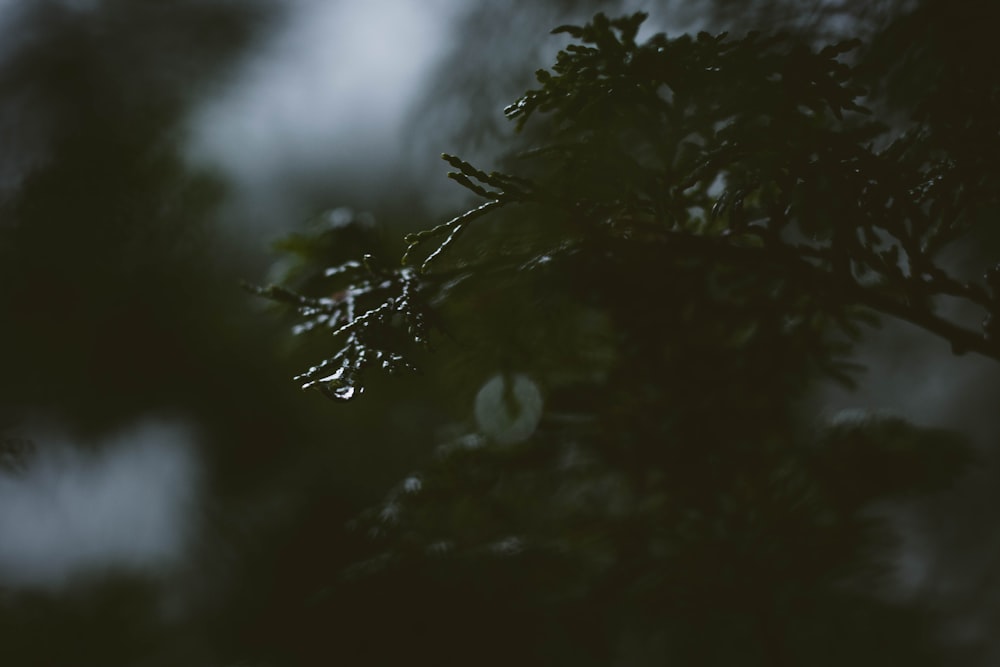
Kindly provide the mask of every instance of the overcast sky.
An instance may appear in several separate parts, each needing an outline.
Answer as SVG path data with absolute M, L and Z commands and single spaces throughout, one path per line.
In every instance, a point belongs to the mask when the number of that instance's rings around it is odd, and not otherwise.
M 327 0 L 289 0 L 290 11 L 217 92 L 191 113 L 188 153 L 193 163 L 221 170 L 236 187 L 233 205 L 239 214 L 240 224 L 274 234 L 300 221 L 286 219 L 296 213 L 296 201 L 310 185 L 371 191 L 381 175 L 393 170 L 401 159 L 402 132 L 407 113 L 431 71 L 448 46 L 452 21 L 468 5 L 452 0 L 373 0 L 369 2 L 331 2 Z M 351 201 L 328 203 L 353 205 Z

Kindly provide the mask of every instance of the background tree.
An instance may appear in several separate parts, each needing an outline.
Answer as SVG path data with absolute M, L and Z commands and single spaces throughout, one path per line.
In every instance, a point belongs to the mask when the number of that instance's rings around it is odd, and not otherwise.
M 0 436 L 24 434 L 34 419 L 54 420 L 92 451 L 123 423 L 165 413 L 195 420 L 211 447 L 202 451 L 211 503 L 189 529 L 201 539 L 197 574 L 179 573 L 167 585 L 188 594 L 185 613 L 164 618 L 164 580 L 110 567 L 59 588 L 9 586 L 0 592 L 0 661 L 21 665 L 177 663 L 229 660 L 230 629 L 216 608 L 231 583 L 241 579 L 244 524 L 261 520 L 248 506 L 308 449 L 311 412 L 282 381 L 285 374 L 257 350 L 278 345 L 277 326 L 268 326 L 239 295 L 238 282 L 255 264 L 220 233 L 213 218 L 227 193 L 219 175 L 192 169 L 180 151 L 188 108 L 212 89 L 278 13 L 266 2 L 227 3 L 204 0 L 69 2 L 42 0 L 5 4 L 0 12 L 4 34 L 0 72 L 0 313 Z M 0 446 L 1 486 L 8 487 L 6 459 L 23 450 Z M 15 539 L 3 525 L 0 540 L 8 548 Z M 36 439 L 41 451 L 53 443 Z

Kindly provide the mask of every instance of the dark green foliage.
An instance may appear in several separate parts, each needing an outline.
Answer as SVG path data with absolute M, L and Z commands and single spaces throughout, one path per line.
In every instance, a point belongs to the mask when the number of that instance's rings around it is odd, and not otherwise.
M 547 113 L 549 143 L 521 155 L 522 168 L 532 179 L 484 172 L 458 158 L 443 156 L 455 170 L 449 176 L 489 202 L 433 229 L 408 236 L 410 247 L 396 273 L 371 273 L 358 289 L 365 295 L 384 282 L 395 304 L 382 300 L 337 331 L 351 338 L 345 350 L 356 344 L 356 330 L 370 321 L 384 325 L 396 311 L 408 325 L 425 319 L 411 298 L 422 286 L 431 290 L 442 281 L 428 268 L 479 216 L 511 203 L 542 206 L 552 218 L 572 218 L 548 247 L 531 238 L 522 245 L 539 254 L 571 251 L 577 243 L 634 241 L 664 245 L 664 252 L 680 252 L 810 284 L 810 305 L 819 317 L 832 317 L 853 334 L 857 305 L 907 319 L 947 338 L 958 349 L 999 356 L 990 337 L 960 327 L 934 314 L 933 298 L 942 295 L 964 298 L 991 311 L 994 299 L 982 286 L 955 281 L 934 260 L 939 251 L 969 229 L 969 205 L 953 202 L 955 170 L 981 167 L 963 164 L 961 155 L 942 155 L 930 133 L 933 125 L 919 124 L 896 138 L 884 139 L 886 126 L 843 119 L 843 111 L 868 112 L 854 101 L 864 91 L 851 82 L 852 68 L 838 59 L 859 44 L 853 39 L 814 51 L 779 37 L 764 38 L 754 33 L 738 41 L 703 33 L 670 40 L 660 33 L 639 46 L 634 39 L 643 14 L 612 21 L 600 15 L 588 26 L 559 28 L 584 42 L 561 51 L 552 73 L 539 70 L 540 89 L 532 90 L 505 111 L 520 127 L 537 112 Z M 341 322 L 337 309 L 355 306 L 350 298 L 341 303 L 303 303 L 307 313 Z M 438 237 L 444 239 L 414 271 L 408 267 L 412 249 Z M 351 354 L 335 384 L 361 367 L 358 353 Z M 335 357 L 317 366 L 317 373 L 338 365 Z M 516 244 L 517 231 L 506 234 Z
M 850 344 L 882 313 L 908 320 L 964 349 L 1000 359 L 991 324 L 985 335 L 937 314 L 935 299 L 953 296 L 993 311 L 995 291 L 950 277 L 937 261 L 941 249 L 967 234 L 997 190 L 989 181 L 973 179 L 969 199 L 957 202 L 955 193 L 985 156 L 942 139 L 936 118 L 923 115 L 902 132 L 871 120 L 849 56 L 860 44 L 852 39 L 816 50 L 791 37 L 700 35 L 635 41 L 644 14 L 557 28 L 576 40 L 506 114 L 520 128 L 534 122 L 539 144 L 505 158 L 504 171 L 487 172 L 449 154 L 450 177 L 486 202 L 436 227 L 410 236 L 399 268 L 380 267 L 369 257 L 328 270 L 302 294 L 276 286 L 257 291 L 299 309 L 298 332 L 324 330 L 342 347 L 298 379 L 336 399 L 359 395 L 368 369 L 403 367 L 411 350 L 439 331 L 449 339 L 428 361 L 448 368 L 452 386 L 466 387 L 500 371 L 507 416 L 529 409 L 511 388 L 517 372 L 541 386 L 546 407 L 532 435 L 509 443 L 484 427 L 458 423 L 431 463 L 353 525 L 373 540 L 373 554 L 345 572 L 344 591 L 431 596 L 512 629 L 518 664 L 743 664 L 748 665 L 943 664 L 921 612 L 880 598 L 892 549 L 891 533 L 870 511 L 873 504 L 946 487 L 969 461 L 962 439 L 880 416 L 824 425 L 803 424 L 798 401 L 820 378 L 855 381 Z M 490 634 L 450 608 L 439 634 L 425 627 L 417 653 L 444 646 L 436 664 L 470 663 L 453 638 L 468 632 L 488 643 Z M 440 374 L 427 384 L 446 400 L 455 395 Z M 388 647 L 374 661 L 398 657 Z
M 47 666 L 74 664 L 83 666 L 115 664 L 123 665 L 140 663 L 161 647 L 163 630 L 155 612 L 155 588 L 138 577 L 121 576 L 112 578 L 101 586 L 83 587 L 72 595 L 59 595 L 46 592 L 0 592 L 0 600 L 6 605 L 16 606 L 17 614 L 5 614 L 3 629 L 3 652 L 24 664 Z M 184 640 L 175 636 L 174 646 L 183 646 Z M 53 633 L 57 633 L 61 641 L 52 641 Z M 183 654 L 183 649 L 177 649 L 177 653 Z

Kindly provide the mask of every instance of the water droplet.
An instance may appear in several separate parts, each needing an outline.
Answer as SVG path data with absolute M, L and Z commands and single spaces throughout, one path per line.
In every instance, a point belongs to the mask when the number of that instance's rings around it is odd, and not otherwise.
M 348 401 L 357 396 L 360 396 L 364 390 L 351 384 L 325 384 L 320 386 L 320 389 L 327 398 L 332 398 L 341 401 Z
M 520 553 L 524 549 L 523 541 L 517 537 L 511 536 L 494 543 L 490 548 L 493 553 L 503 556 L 511 556 Z
M 350 226 L 354 221 L 355 216 L 353 210 L 347 207 L 339 207 L 327 212 L 326 217 L 326 222 L 331 229 L 340 229 Z
M 400 510 L 399 506 L 394 503 L 386 504 L 379 514 L 379 518 L 386 523 L 394 523 L 398 518 Z
M 357 386 L 355 378 L 348 371 L 347 367 L 341 366 L 333 374 L 306 384 L 303 388 L 315 386 L 328 398 L 336 400 L 348 401 L 362 394 L 364 387 Z
M 318 382 L 325 383 L 332 383 L 337 381 L 341 379 L 346 371 L 346 367 L 340 366 L 335 372 L 328 376 L 319 379 Z
M 500 444 L 514 444 L 528 439 L 535 431 L 541 418 L 543 407 L 543 398 L 537 384 L 525 375 L 518 374 L 511 377 L 496 375 L 483 385 L 476 397 L 474 411 L 476 422 L 481 432 Z
M 431 544 L 426 547 L 426 552 L 430 555 L 435 555 L 440 556 L 445 554 L 453 548 L 453 544 L 449 541 L 443 540 Z
M 479 434 L 475 433 L 471 433 L 460 437 L 457 441 L 458 445 L 463 448 L 472 450 L 480 448 L 486 444 L 485 438 Z

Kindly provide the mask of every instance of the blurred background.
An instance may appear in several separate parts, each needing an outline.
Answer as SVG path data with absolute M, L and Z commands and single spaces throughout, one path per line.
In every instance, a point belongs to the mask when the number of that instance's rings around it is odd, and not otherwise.
M 365 251 L 366 234 L 392 239 L 450 218 L 470 200 L 444 176 L 443 151 L 488 166 L 512 135 L 501 109 L 533 84 L 533 71 L 550 63 L 566 37 L 547 34 L 558 24 L 583 22 L 595 12 L 649 11 L 645 33 L 783 27 L 825 35 L 873 35 L 920 2 L 675 2 L 370 0 L 0 0 L 0 437 L 0 659 L 7 665 L 293 665 L 346 660 L 334 647 L 319 657 L 325 618 L 307 613 L 309 603 L 362 548 L 343 526 L 428 458 L 443 425 L 473 408 L 434 403 L 411 378 L 379 387 L 380 397 L 343 407 L 299 390 L 290 378 L 311 358 L 288 341 L 286 322 L 239 288 L 241 281 L 269 283 L 289 268 L 274 242 L 339 221 L 355 221 L 360 235 L 343 260 Z M 868 369 L 857 392 L 825 387 L 808 405 L 817 418 L 853 408 L 886 409 L 925 425 L 960 429 L 972 438 L 983 459 L 955 490 L 890 511 L 903 530 L 904 547 L 898 568 L 899 593 L 933 600 L 948 631 L 977 645 L 977 664 L 998 664 L 995 628 L 1000 627 L 1000 536 L 993 526 L 999 505 L 1000 367 L 978 357 L 953 358 L 946 344 L 905 325 L 889 322 L 859 348 Z M 995 236 L 953 251 L 954 268 L 973 277 L 999 247 Z

